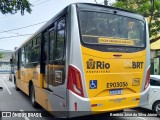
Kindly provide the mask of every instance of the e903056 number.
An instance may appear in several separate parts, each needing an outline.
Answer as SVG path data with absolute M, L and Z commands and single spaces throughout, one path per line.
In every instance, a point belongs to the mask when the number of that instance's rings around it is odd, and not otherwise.
M 126 87 L 128 86 L 128 83 L 126 82 L 110 82 L 112 83 L 107 83 L 107 88 L 113 88 Z

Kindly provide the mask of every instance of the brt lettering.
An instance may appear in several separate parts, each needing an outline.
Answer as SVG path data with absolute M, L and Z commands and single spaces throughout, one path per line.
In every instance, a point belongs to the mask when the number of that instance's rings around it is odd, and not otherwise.
M 143 68 L 143 62 L 132 62 L 132 67 L 133 69 L 138 68 Z

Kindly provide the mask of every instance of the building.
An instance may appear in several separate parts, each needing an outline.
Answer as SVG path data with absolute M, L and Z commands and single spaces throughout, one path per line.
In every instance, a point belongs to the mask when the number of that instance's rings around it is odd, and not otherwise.
M 0 49 L 0 54 L 1 52 L 3 57 L 1 58 L 0 59 L 0 73 L 5 72 L 9 72 L 11 69 L 10 65 L 10 61 L 13 51 Z
M 151 74 L 160 75 L 160 39 L 155 42 L 151 43 Z M 159 34 L 156 36 L 160 36 L 160 31 Z

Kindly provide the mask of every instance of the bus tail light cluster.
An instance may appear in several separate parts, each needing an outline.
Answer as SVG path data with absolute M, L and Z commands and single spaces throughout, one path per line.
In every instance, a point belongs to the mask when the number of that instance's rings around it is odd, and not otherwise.
M 84 97 L 84 94 L 82 85 L 82 81 L 80 71 L 78 70 L 74 67 L 73 66 L 69 66 L 68 71 L 68 83 L 67 88 L 78 95 L 82 97 Z
M 150 66 L 148 70 L 147 69 L 146 79 L 144 87 L 144 92 L 146 90 L 150 83 Z

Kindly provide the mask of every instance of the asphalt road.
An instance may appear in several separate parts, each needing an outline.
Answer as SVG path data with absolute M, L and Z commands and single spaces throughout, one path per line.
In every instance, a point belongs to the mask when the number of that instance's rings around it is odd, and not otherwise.
M 3 91 L 0 91 L 0 111 L 13 111 L 17 111 L 21 113 L 24 113 L 28 111 L 35 111 L 39 112 L 40 111 L 46 111 L 41 107 L 40 106 L 36 109 L 32 107 L 28 96 L 21 91 L 17 91 L 15 90 L 13 82 L 9 81 L 9 75 L 7 74 L 0 74 L 0 87 L 3 87 Z M 128 112 L 126 111 L 133 111 L 137 112 L 141 114 L 141 116 L 131 117 L 119 117 L 121 116 L 115 117 L 107 117 L 111 115 L 109 114 L 98 115 L 90 116 L 81 117 L 75 118 L 70 119 L 73 120 L 71 119 L 81 120 L 136 120 L 159 120 L 160 118 L 156 117 L 146 117 L 142 115 L 148 115 L 148 111 L 150 113 L 152 112 L 144 109 L 137 108 L 135 109 L 128 109 L 124 110 L 127 114 Z M 45 117 L 39 118 L 27 117 L 23 116 L 25 117 L 4 117 L 0 118 L 2 120 L 52 120 L 57 119 L 53 117 L 55 116 Z M 119 114 L 121 114 L 120 112 Z

